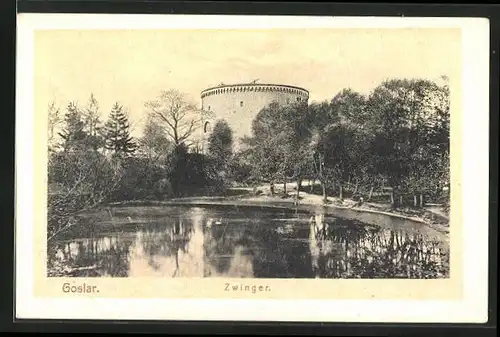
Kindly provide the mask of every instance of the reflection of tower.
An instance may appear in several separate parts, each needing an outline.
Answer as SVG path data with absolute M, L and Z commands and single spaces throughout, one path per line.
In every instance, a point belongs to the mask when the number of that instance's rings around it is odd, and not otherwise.
M 316 230 L 322 239 L 326 238 L 326 229 L 327 225 L 324 220 L 324 214 L 322 213 L 317 213 L 315 216 L 315 218 Z
M 193 251 L 197 258 L 203 259 L 203 247 L 204 243 L 203 226 L 203 221 L 205 218 L 205 211 L 201 208 L 194 208 L 191 217 L 193 225 L 193 235 L 190 242 L 190 246 L 195 249 L 196 252 Z
M 311 258 L 312 271 L 316 278 L 320 277 L 319 276 L 318 272 L 319 270 L 319 266 L 320 248 L 318 244 L 317 233 L 317 226 L 314 218 L 312 216 L 309 222 L 310 223 L 309 242 Z

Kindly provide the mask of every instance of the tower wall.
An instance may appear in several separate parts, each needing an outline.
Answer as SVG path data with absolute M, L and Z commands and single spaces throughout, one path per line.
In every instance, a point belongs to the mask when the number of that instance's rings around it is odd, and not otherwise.
M 237 84 L 235 85 L 220 85 L 222 86 L 207 89 L 201 92 L 201 99 L 202 109 L 210 111 L 216 116 L 210 120 L 205 121 L 205 127 L 203 128 L 204 138 L 208 137 L 216 120 L 221 119 L 225 119 L 233 130 L 233 138 L 236 144 L 242 136 L 251 136 L 252 122 L 260 110 L 273 102 L 283 105 L 289 104 L 301 101 L 306 103 L 309 98 L 309 92 L 303 88 L 286 85 L 262 84 Z

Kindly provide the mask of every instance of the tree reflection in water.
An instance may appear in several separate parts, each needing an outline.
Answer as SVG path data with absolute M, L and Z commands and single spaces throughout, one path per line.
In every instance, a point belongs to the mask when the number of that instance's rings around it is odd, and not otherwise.
M 245 255 L 245 249 L 242 249 L 241 245 L 245 240 L 245 227 L 224 223 L 224 226 L 204 227 L 204 276 L 206 277 L 224 275 L 230 274 L 231 264 L 234 264 L 235 256 L 240 256 Z
M 281 278 L 294 278 L 312 277 L 309 248 L 307 244 L 308 228 L 294 222 L 293 215 L 287 214 L 282 214 L 275 212 L 261 213 L 259 218 L 251 218 L 233 220 L 228 219 L 221 225 L 205 229 L 205 277 L 215 277 L 219 276 L 232 277 Z M 275 217 L 287 217 L 287 221 L 277 225 Z
M 187 246 L 192 236 L 193 228 L 192 224 L 178 219 L 171 223 L 159 222 L 151 223 L 146 227 L 138 230 L 132 235 L 121 232 L 109 234 L 109 236 L 96 237 L 77 239 L 67 242 L 59 242 L 49 247 L 48 276 L 69 276 L 92 277 L 104 276 L 117 277 L 127 277 L 131 271 L 131 264 L 140 264 L 144 259 L 151 269 L 157 271 L 165 265 L 157 259 L 174 257 L 175 266 L 169 276 L 175 277 L 179 271 L 179 253 L 188 253 Z M 142 270 L 143 275 L 147 275 L 147 271 Z
M 99 238 L 89 238 L 68 242 L 59 242 L 48 249 L 48 276 L 55 276 L 94 277 L 128 277 L 129 263 L 128 251 L 132 242 L 129 240 L 121 240 L 116 237 L 101 237 Z
M 296 221 L 296 223 L 276 227 L 263 225 L 263 230 L 258 233 L 256 240 L 260 244 L 255 246 L 253 250 L 254 259 L 255 277 L 264 278 L 309 278 L 313 276 L 310 262 L 311 258 L 311 254 L 307 243 L 308 229 Z M 283 226 L 289 229 L 282 230 Z
M 317 216 L 311 219 L 311 228 L 310 237 L 313 269 L 316 277 L 325 278 L 437 278 L 448 277 L 449 257 L 447 249 L 441 241 L 434 240 L 421 234 L 400 230 L 389 229 L 352 222 L 346 223 L 339 219 L 331 219 L 325 223 L 323 216 Z
M 182 219 L 178 219 L 173 223 L 165 224 L 159 228 L 149 228 L 138 232 L 135 247 L 135 256 L 139 255 L 146 258 L 148 264 L 153 270 L 158 271 L 165 266 L 156 260 L 158 259 L 173 257 L 175 262 L 175 267 L 170 276 L 175 277 L 179 274 L 179 254 L 189 254 L 188 245 L 191 239 L 193 232 L 193 226 Z

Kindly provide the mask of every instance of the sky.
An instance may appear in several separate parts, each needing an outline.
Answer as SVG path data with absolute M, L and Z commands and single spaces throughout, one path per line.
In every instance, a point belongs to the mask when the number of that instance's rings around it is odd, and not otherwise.
M 49 102 L 53 101 L 63 109 L 72 100 L 84 107 L 93 92 L 105 120 L 114 102 L 118 102 L 126 108 L 134 127 L 133 134 L 139 136 L 147 111 L 143 103 L 156 98 L 162 89 L 176 89 L 186 94 L 196 104 L 200 103 L 199 93 L 204 89 L 218 84 L 247 83 L 256 79 L 261 83 L 289 84 L 306 88 L 310 93 L 310 101 L 329 100 L 342 89 L 348 88 L 367 94 L 383 81 L 392 78 L 425 78 L 437 81 L 443 74 L 456 81 L 460 72 L 460 31 L 456 29 L 423 28 L 391 29 L 329 29 L 310 28 L 304 29 L 218 30 L 180 30 L 176 29 L 154 30 L 49 30 L 35 32 L 35 108 L 38 113 L 46 113 Z

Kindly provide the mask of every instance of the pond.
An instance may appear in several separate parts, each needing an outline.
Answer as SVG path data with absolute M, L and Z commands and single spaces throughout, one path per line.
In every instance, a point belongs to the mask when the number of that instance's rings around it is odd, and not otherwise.
M 449 278 L 449 245 L 446 237 L 424 225 L 386 216 L 379 226 L 362 223 L 356 220 L 348 220 L 318 212 L 304 212 L 248 207 L 174 207 L 129 206 L 125 207 L 110 207 L 87 218 L 77 231 L 69 232 L 50 242 L 48 249 L 48 276 L 104 277 L 226 277 L 249 278 Z

